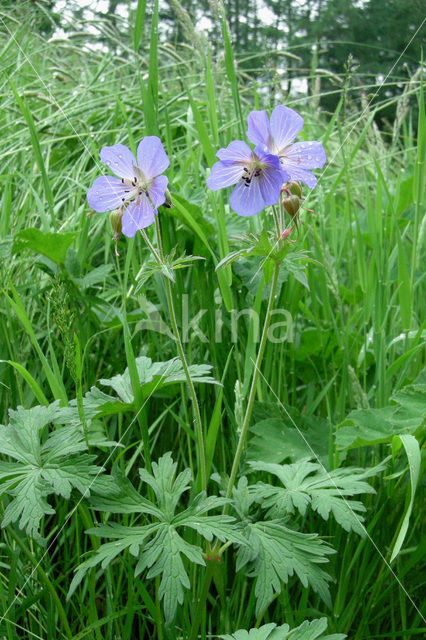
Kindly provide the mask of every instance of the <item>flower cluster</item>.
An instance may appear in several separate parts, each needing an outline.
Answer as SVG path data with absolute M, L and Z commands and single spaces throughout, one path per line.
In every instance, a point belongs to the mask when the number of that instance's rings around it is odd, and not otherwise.
M 234 140 L 225 148 L 220 148 L 216 155 L 220 160 L 213 165 L 207 184 L 212 191 L 235 185 L 230 197 L 230 205 L 238 215 L 248 217 L 257 214 L 268 205 L 274 205 L 279 201 L 283 184 L 292 181 L 302 182 L 312 189 L 318 181 L 310 170 L 323 167 L 326 160 L 325 152 L 321 143 L 313 141 L 292 143 L 303 127 L 304 120 L 296 111 L 284 106 L 276 106 L 269 120 L 266 111 L 254 111 L 249 114 L 247 135 L 251 143 L 257 146 L 253 149 L 244 141 Z M 103 147 L 99 157 L 116 175 L 97 177 L 86 195 L 90 206 L 97 212 L 115 211 L 111 214 L 111 223 L 116 241 L 121 231 L 128 237 L 134 237 L 137 231 L 145 228 L 153 223 L 159 206 L 166 203 L 168 178 L 162 175 L 169 165 L 169 159 L 159 138 L 155 136 L 147 136 L 139 143 L 136 156 L 123 144 Z
M 282 184 L 288 181 L 301 181 L 311 188 L 316 186 L 317 181 L 311 169 L 322 168 L 326 160 L 325 152 L 321 143 L 314 141 L 292 143 L 303 127 L 304 120 L 297 112 L 287 107 L 281 105 L 274 108 L 269 121 L 267 111 L 254 111 L 249 114 L 247 137 L 256 146 L 253 151 L 247 143 L 238 140 L 230 143 L 227 148 L 220 149 L 217 154 L 219 161 L 214 164 L 207 182 L 209 189 L 216 190 L 236 184 L 230 196 L 230 205 L 237 214 L 243 216 L 252 216 L 263 210 L 266 205 L 274 205 L 279 201 Z

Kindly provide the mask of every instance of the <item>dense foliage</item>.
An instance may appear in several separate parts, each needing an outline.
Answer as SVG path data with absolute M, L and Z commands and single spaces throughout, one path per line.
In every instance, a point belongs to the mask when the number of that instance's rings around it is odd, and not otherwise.
M 421 478 L 425 420 L 426 375 L 424 369 L 424 213 L 425 112 L 417 49 L 413 49 L 411 75 L 390 84 L 390 93 L 374 83 L 375 103 L 370 105 L 364 80 L 336 49 L 334 58 L 324 55 L 321 65 L 341 79 L 333 112 L 322 94 L 296 96 L 277 84 L 275 66 L 246 65 L 251 43 L 230 2 L 229 28 L 220 3 L 199 4 L 211 17 L 210 45 L 193 26 L 190 3 L 169 2 L 167 7 L 140 1 L 128 20 L 121 18 L 115 2 L 110 16 L 96 21 L 97 38 L 84 23 L 63 25 L 69 37 L 49 39 L 60 21 L 51 2 L 0 13 L 1 129 L 0 271 L 1 275 L 0 346 L 1 638 L 224 638 L 236 640 L 328 640 L 421 637 L 424 633 L 421 571 L 424 546 Z M 218 148 L 245 137 L 248 113 L 286 103 L 305 117 L 301 140 L 322 140 L 328 161 L 314 190 L 304 189 L 303 209 L 292 215 L 293 231 L 277 240 L 275 209 L 245 219 L 232 212 L 227 191 L 209 191 L 206 184 Z M 123 143 L 133 150 L 146 135 L 160 136 L 171 162 L 167 172 L 173 207 L 160 206 L 156 225 L 132 239 L 119 237 L 116 251 L 108 214 L 91 212 L 85 194 L 104 169 L 98 159 L 103 146 Z M 374 118 L 390 105 L 395 117 L 383 132 Z M 163 10 L 175 33 L 174 45 L 164 40 L 167 24 L 158 30 Z M 310 8 L 322 18 L 340 3 L 317 3 Z M 318 57 L 311 66 L 310 87 L 319 87 Z M 373 1 L 350 7 L 353 12 L 380 10 Z M 288 9 L 301 16 L 308 3 L 281 3 Z M 387 72 L 393 58 L 385 58 L 371 73 Z M 194 392 L 200 406 L 200 430 L 194 404 Z M 278 3 L 264 2 L 275 12 Z

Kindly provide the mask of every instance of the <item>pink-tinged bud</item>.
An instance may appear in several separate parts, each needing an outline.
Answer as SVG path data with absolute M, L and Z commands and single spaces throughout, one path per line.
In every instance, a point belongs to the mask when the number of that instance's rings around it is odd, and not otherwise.
M 292 227 L 281 232 L 280 238 L 284 240 L 284 239 L 288 238 L 290 234 L 291 234 L 294 227 L 292 225 Z
M 302 196 L 302 186 L 300 182 L 298 181 L 288 181 L 285 185 L 289 192 L 294 195 L 299 197 L 300 199 Z
M 290 216 L 292 218 L 296 217 L 299 211 L 301 204 L 300 198 L 296 195 L 292 195 L 283 198 L 282 202 L 285 209 Z

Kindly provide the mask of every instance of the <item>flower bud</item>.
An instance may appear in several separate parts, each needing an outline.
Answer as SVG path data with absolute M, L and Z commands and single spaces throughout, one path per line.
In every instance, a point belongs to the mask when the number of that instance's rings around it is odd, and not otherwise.
M 109 217 L 110 221 L 110 222 L 113 232 L 114 239 L 118 239 L 119 235 L 121 234 L 122 228 L 122 220 L 123 212 L 120 210 L 116 210 L 112 212 L 111 213 Z
M 122 229 L 122 219 L 123 213 L 122 209 L 118 209 L 110 213 L 110 222 L 113 232 L 113 239 L 115 242 L 115 253 L 118 258 L 119 256 L 118 249 L 117 244 L 118 246 L 118 242 Z
M 301 198 L 302 196 L 302 186 L 300 182 L 298 181 L 288 181 L 285 186 L 290 193 Z
M 166 199 L 163 205 L 163 206 L 167 208 L 171 208 L 173 205 L 173 204 L 170 192 L 168 188 L 166 188 L 165 193 L 165 197 Z
M 280 238 L 283 240 L 287 239 L 290 235 L 291 234 L 294 227 L 293 225 L 292 227 L 281 232 Z
M 283 198 L 282 202 L 285 209 L 291 218 L 295 218 L 298 214 L 301 204 L 300 198 L 296 195 L 292 195 Z

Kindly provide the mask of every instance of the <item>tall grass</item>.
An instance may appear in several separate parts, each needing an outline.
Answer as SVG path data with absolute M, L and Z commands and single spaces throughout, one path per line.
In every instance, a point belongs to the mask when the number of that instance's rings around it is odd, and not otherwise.
M 264 213 L 247 221 L 230 212 L 225 194 L 208 192 L 204 183 L 218 147 L 244 135 L 247 114 L 254 107 L 267 108 L 284 102 L 304 114 L 304 139 L 323 140 L 329 160 L 314 192 L 308 194 L 302 221 L 298 245 L 312 257 L 306 272 L 308 287 L 289 275 L 280 284 L 276 306 L 290 312 L 293 324 L 291 339 L 279 344 L 266 343 L 254 410 L 255 422 L 277 410 L 278 401 L 294 412 L 295 419 L 315 424 L 315 447 L 330 469 L 345 461 L 365 467 L 386 457 L 388 445 L 366 446 L 348 454 L 336 450 L 335 429 L 353 409 L 388 407 L 394 394 L 415 379 L 424 367 L 424 190 L 425 122 L 419 75 L 412 83 L 408 77 L 397 99 L 397 126 L 379 131 L 373 117 L 390 102 L 383 87 L 368 87 L 379 94 L 374 112 L 358 94 L 354 77 L 343 108 L 341 99 L 334 114 L 321 112 L 321 95 L 293 98 L 269 90 L 274 80 L 260 59 L 254 76 L 239 74 L 224 18 L 220 25 L 224 46 L 214 55 L 193 32 L 194 41 L 175 49 L 158 39 L 155 7 L 151 21 L 146 16 L 143 1 L 125 40 L 108 24 L 99 23 L 109 50 L 86 49 L 87 34 L 49 42 L 15 18 L 0 13 L 1 169 L 0 265 L 2 277 L 0 320 L 0 421 L 8 424 L 7 410 L 60 400 L 63 406 L 102 379 L 121 373 L 141 353 L 161 362 L 176 356 L 171 332 L 154 330 L 160 320 L 170 326 L 165 287 L 158 273 L 137 290 L 136 277 L 150 256 L 141 238 L 120 241 L 117 259 L 106 214 L 89 215 L 85 193 L 95 177 L 104 172 L 98 159 L 101 146 L 122 142 L 134 150 L 143 135 L 160 134 L 172 163 L 168 172 L 174 207 L 160 212 L 165 247 L 206 259 L 176 273 L 174 292 L 180 326 L 206 308 L 199 323 L 200 335 L 191 329 L 184 347 L 190 363 L 210 363 L 222 386 L 198 385 L 201 420 L 206 429 L 207 469 L 217 473 L 231 468 L 238 437 L 235 412 L 237 380 L 244 400 L 248 393 L 258 343 L 248 315 L 238 319 L 237 342 L 232 342 L 231 309 L 266 311 L 267 295 L 253 259 L 215 273 L 215 266 L 230 250 L 232 235 L 261 230 Z M 422 579 L 418 571 L 422 556 L 421 494 L 417 494 L 403 551 L 390 567 L 389 557 L 410 493 L 409 474 L 404 456 L 395 450 L 386 477 L 373 481 L 378 494 L 366 497 L 368 535 L 364 540 L 309 515 L 303 529 L 322 532 L 338 551 L 332 562 L 332 609 L 292 580 L 261 619 L 256 620 L 254 587 L 246 575 L 233 573 L 232 556 L 216 568 L 199 630 L 202 638 L 274 621 L 294 626 L 311 617 L 327 616 L 330 630 L 361 639 L 422 637 Z M 176 629 L 164 631 L 157 591 L 135 575 L 131 554 L 124 555 L 102 575 L 89 574 L 69 602 L 65 598 L 73 572 L 86 552 L 95 549 L 100 540 L 83 532 L 103 517 L 81 502 L 54 499 L 56 514 L 45 519 L 44 534 L 52 545 L 47 553 L 13 524 L 2 531 L 0 597 L 6 615 L 0 625 L 0 638 L 71 638 L 190 637 L 191 623 L 202 588 L 184 603 Z M 110 439 L 122 442 L 107 461 L 138 483 L 135 469 L 171 450 L 180 467 L 197 467 L 189 393 L 183 383 L 178 391 L 139 400 L 137 422 L 125 414 L 102 418 L 102 427 Z M 30 228 L 73 234 L 66 257 L 58 264 L 15 241 L 21 231 Z M 81 351 L 81 374 L 72 376 L 72 359 L 65 348 L 75 331 Z M 190 579 L 202 586 L 202 570 L 196 567 Z M 145 433 L 150 433 L 151 450 L 144 452 Z M 221 342 L 217 340 L 218 321 L 223 321 Z M 147 313 L 153 304 L 155 308 L 151 328 Z

